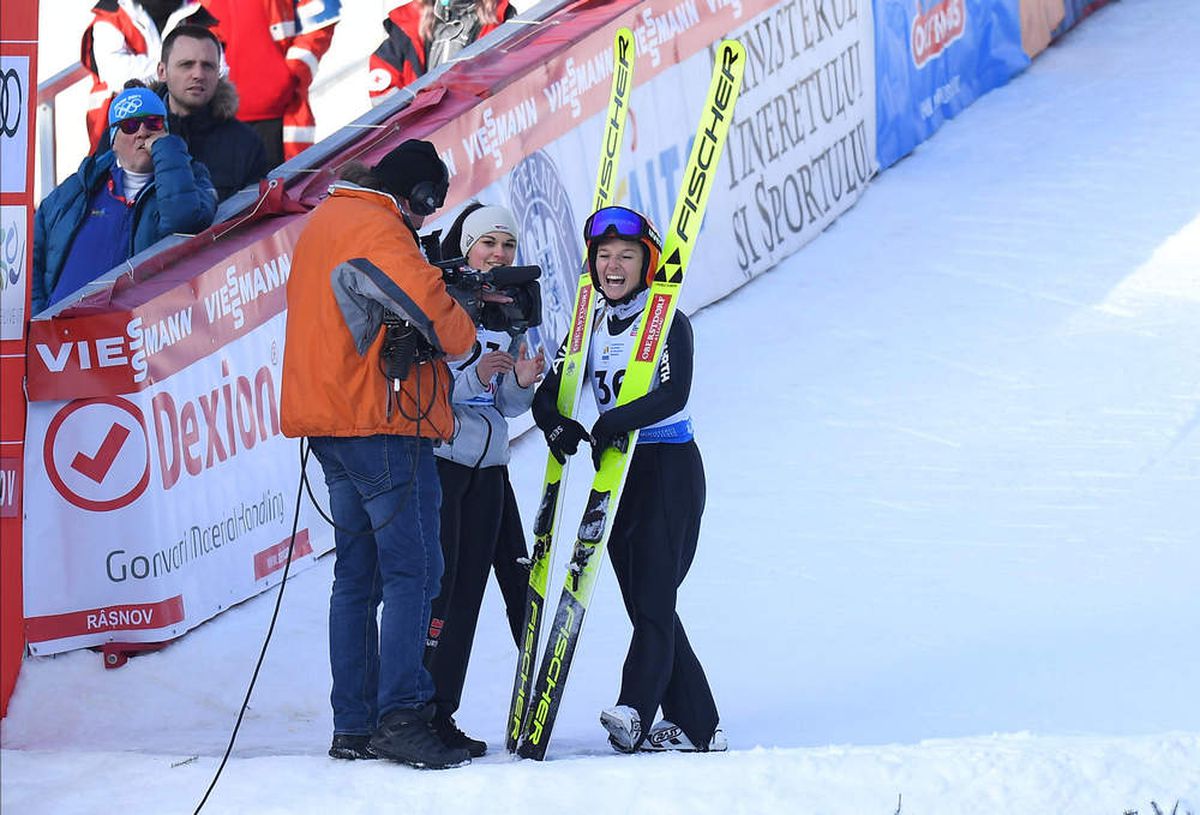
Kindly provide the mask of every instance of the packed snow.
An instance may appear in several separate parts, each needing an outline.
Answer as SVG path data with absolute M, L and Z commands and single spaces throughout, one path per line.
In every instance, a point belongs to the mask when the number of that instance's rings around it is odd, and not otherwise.
M 594 601 L 546 763 L 516 761 L 501 746 L 515 653 L 493 585 L 485 602 L 459 723 L 492 749 L 466 769 L 425 773 L 382 762 L 337 762 L 326 757 L 331 729 L 325 626 L 332 557 L 288 581 L 275 634 L 233 753 L 204 811 L 225 813 L 798 812 L 836 815 L 1070 813 L 1200 813 L 1200 330 L 1200 110 L 1200 7 L 1192 0 L 1123 0 L 1100 9 L 1007 86 L 989 94 L 875 182 L 858 205 L 806 249 L 732 296 L 694 316 L 698 360 L 692 407 L 708 474 L 708 506 L 697 559 L 680 595 L 680 612 L 718 698 L 729 753 L 619 756 L 609 749 L 597 712 L 614 701 L 629 628 L 607 565 Z M 90 651 L 26 660 L 2 730 L 3 811 L 8 813 L 192 812 L 219 765 L 275 604 L 273 591 L 231 610 L 168 647 L 108 672 Z M 541 479 L 544 443 L 532 432 L 516 442 L 512 472 L 528 525 Z M 577 517 L 591 469 L 584 455 L 573 469 L 566 518 Z

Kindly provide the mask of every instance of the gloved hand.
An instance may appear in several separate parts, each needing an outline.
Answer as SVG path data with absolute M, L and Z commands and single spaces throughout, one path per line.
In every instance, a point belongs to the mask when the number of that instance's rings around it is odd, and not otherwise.
M 612 410 L 601 414 L 593 426 L 591 434 L 593 447 L 592 452 L 592 458 L 595 469 L 599 471 L 602 453 L 610 447 L 616 447 L 624 453 L 630 428 L 623 427 L 619 422 L 614 420 Z
M 576 453 L 580 442 L 585 439 L 592 440 L 586 429 L 578 422 L 571 418 L 560 417 L 560 421 L 553 427 L 543 431 L 550 451 L 560 464 L 564 464 L 567 456 Z

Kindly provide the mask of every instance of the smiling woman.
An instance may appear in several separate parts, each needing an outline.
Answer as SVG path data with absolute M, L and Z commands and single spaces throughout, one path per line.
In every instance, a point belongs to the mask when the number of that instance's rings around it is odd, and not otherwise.
M 486 752 L 486 742 L 466 736 L 454 720 L 461 698 L 489 573 L 494 569 L 504 599 L 509 630 L 518 647 L 522 637 L 528 572 L 522 563 L 528 557 L 522 524 L 507 466 L 510 458 L 508 419 L 527 412 L 546 363 L 542 351 L 530 356 L 524 334 L 478 328 L 473 353 L 452 365 L 455 434 L 435 451 L 442 492 L 440 537 L 445 568 L 440 594 L 434 601 L 425 658 L 434 680 L 437 711 L 434 723 L 446 743 L 467 748 L 476 758 Z M 507 208 L 471 202 L 459 213 L 441 246 L 444 257 L 464 256 L 468 267 L 483 271 L 514 264 L 520 237 L 514 216 Z
M 658 233 L 644 215 L 616 205 L 594 212 L 584 224 L 589 274 L 606 302 L 597 317 L 586 368 L 600 416 L 589 433 L 575 420 L 560 414 L 557 405 L 562 366 L 557 364 L 535 394 L 534 419 L 545 434 L 551 451 L 562 463 L 584 439 L 591 441 L 593 462 L 598 472 L 605 449 L 629 444 L 630 432 L 639 431 L 608 543 L 611 559 L 634 632 L 625 658 L 617 703 L 600 714 L 613 749 L 628 754 L 639 750 L 721 751 L 728 748 L 703 666 L 692 649 L 676 610 L 676 594 L 694 559 L 705 502 L 706 480 L 688 406 L 694 353 L 690 322 L 683 313 L 675 313 L 650 391 L 621 405 L 618 400 L 626 368 L 646 314 L 651 281 L 662 248 Z

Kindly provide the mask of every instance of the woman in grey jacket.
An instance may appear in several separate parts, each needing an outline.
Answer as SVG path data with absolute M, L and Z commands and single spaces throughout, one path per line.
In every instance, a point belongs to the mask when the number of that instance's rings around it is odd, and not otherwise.
M 445 566 L 440 595 L 434 600 L 425 660 L 434 680 L 436 711 L 434 727 L 447 746 L 467 749 L 474 758 L 486 753 L 486 744 L 463 733 L 452 718 L 458 708 L 483 595 L 493 563 L 510 612 L 510 629 L 514 614 L 522 614 L 528 571 L 516 562 L 526 554 L 523 533 L 508 477 L 509 443 L 507 419 L 530 410 L 536 384 L 542 379 L 545 366 L 544 353 L 529 357 L 523 338 L 480 328 L 472 355 L 452 367 L 455 378 L 452 393 L 455 421 L 454 438 L 435 449 L 442 489 L 441 540 Z M 518 231 L 508 209 L 474 203 L 465 208 L 449 231 L 442 250 L 445 257 L 464 255 L 469 266 L 480 270 L 514 263 Z M 516 639 L 522 621 L 518 619 L 513 634 Z

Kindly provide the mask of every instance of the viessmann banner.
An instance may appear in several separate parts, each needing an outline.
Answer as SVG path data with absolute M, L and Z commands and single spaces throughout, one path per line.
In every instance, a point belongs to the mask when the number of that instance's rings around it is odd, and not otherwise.
M 28 638 L 36 654 L 106 643 L 168 640 L 279 580 L 299 477 L 297 443 L 278 434 L 279 367 L 286 319 L 284 289 L 303 216 L 277 218 L 280 228 L 136 308 L 35 321 L 31 330 L 29 387 L 31 403 L 27 473 L 26 613 Z M 746 80 L 683 299 L 689 311 L 718 299 L 794 252 L 853 204 L 874 172 L 873 26 L 870 3 L 853 0 L 800 0 L 793 2 L 639 2 L 603 25 L 570 38 L 570 45 L 427 134 L 452 169 L 451 207 L 473 198 L 511 206 L 521 226 L 520 261 L 542 265 L 545 324 L 535 338 L 553 351 L 565 332 L 582 251 L 580 228 L 590 201 L 611 74 L 611 42 L 616 27 L 628 25 L 639 44 L 629 126 L 620 162 L 617 199 L 667 223 L 702 106 L 715 44 L 732 33 L 748 46 Z M 303 566 L 332 545 L 331 531 L 304 501 L 297 552 Z M 308 475 L 324 502 L 323 477 L 314 461 Z M 448 227 L 452 210 L 429 228 Z

